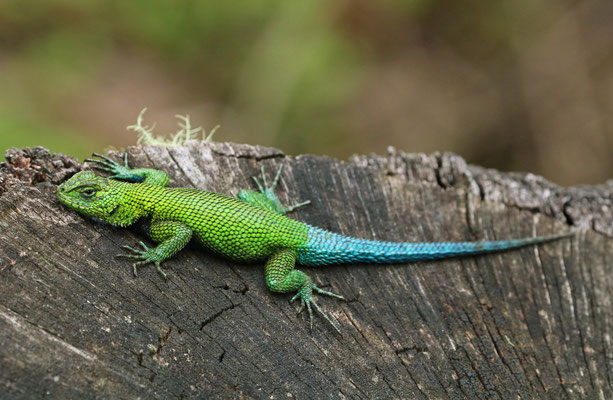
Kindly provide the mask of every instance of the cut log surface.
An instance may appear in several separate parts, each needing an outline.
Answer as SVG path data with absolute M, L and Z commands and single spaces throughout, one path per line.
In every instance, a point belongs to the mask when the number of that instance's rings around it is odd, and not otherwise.
M 169 172 L 172 186 L 187 186 L 236 195 L 240 189 L 254 187 L 252 179 L 263 165 L 270 178 L 281 163 L 285 166 L 277 194 L 286 205 L 309 199 L 313 203 L 294 212 L 291 217 L 322 228 L 362 238 L 395 241 L 449 241 L 494 240 L 576 231 L 575 237 L 504 253 L 431 262 L 389 265 L 347 265 L 303 269 L 322 287 L 343 295 L 347 302 L 320 296 L 315 299 L 343 330 L 340 336 L 318 315 L 311 334 L 305 314 L 295 315 L 299 305 L 287 303 L 291 295 L 272 294 L 265 288 L 262 265 L 236 264 L 192 247 L 163 263 L 170 278 L 165 282 L 150 265 L 134 277 L 128 260 L 113 256 L 143 239 L 137 231 L 110 227 L 87 219 L 62 206 L 55 197 L 55 187 L 83 167 L 73 158 L 53 154 L 42 148 L 9 150 L 0 171 L 0 398 L 149 399 L 215 398 L 298 399 L 475 399 L 613 399 L 613 183 L 564 189 L 531 174 L 506 173 L 470 166 L 454 154 L 409 154 L 390 149 L 387 155 L 354 156 L 348 163 L 314 155 L 289 157 L 274 148 L 191 141 L 180 147 L 129 147 L 131 166 L 159 168 Z

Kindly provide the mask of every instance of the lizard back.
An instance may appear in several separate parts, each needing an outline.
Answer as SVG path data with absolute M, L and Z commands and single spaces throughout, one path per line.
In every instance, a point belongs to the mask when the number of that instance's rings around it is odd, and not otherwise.
M 181 222 L 191 228 L 195 239 L 207 249 L 237 261 L 250 262 L 262 260 L 269 256 L 279 249 L 297 249 L 306 243 L 307 225 L 279 214 L 249 204 L 239 199 L 218 193 L 189 188 L 162 188 L 144 184 L 130 184 L 138 197 L 144 198 L 149 202 L 150 214 L 153 220 L 165 220 Z

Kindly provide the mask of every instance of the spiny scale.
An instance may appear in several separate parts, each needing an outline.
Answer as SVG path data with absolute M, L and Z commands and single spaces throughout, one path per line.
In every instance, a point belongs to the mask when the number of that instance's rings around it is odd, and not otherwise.
M 79 212 L 116 226 L 128 226 L 143 217 L 151 217 L 149 233 L 152 240 L 160 244 L 152 249 L 141 242 L 142 250 L 124 246 L 128 252 L 119 256 L 135 259 L 133 268 L 149 263 L 155 264 L 159 273 L 166 277 L 160 266 L 161 262 L 177 253 L 192 239 L 207 249 L 239 262 L 265 261 L 265 278 L 268 288 L 275 292 L 297 292 L 292 300 L 301 299 L 301 310 L 307 308 L 312 328 L 312 307 L 316 310 L 339 332 L 338 328 L 313 300 L 312 291 L 339 298 L 343 297 L 318 288 L 306 274 L 294 268 L 295 263 L 314 266 L 343 263 L 398 263 L 495 252 L 556 239 L 570 235 L 564 234 L 504 241 L 475 242 L 407 243 L 386 242 L 359 239 L 329 232 L 288 218 L 283 214 L 308 203 L 307 201 L 288 208 L 280 203 L 274 192 L 281 170 L 277 174 L 272 185 L 268 186 L 262 169 L 263 187 L 256 178 L 260 192 L 244 190 L 239 193 L 238 199 L 217 193 L 189 188 L 165 188 L 169 180 L 165 172 L 152 169 L 130 169 L 126 153 L 124 166 L 107 157 L 94 153 L 95 159 L 88 159 L 96 168 L 113 174 L 108 178 L 99 177 L 89 171 L 80 172 L 58 187 L 57 194 L 62 203 Z

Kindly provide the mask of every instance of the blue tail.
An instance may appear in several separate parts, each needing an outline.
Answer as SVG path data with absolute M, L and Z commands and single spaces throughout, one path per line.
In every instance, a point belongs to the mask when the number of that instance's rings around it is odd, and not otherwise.
M 496 252 L 554 240 L 574 235 L 574 232 L 545 236 L 510 240 L 471 242 L 434 242 L 414 243 L 390 242 L 367 240 L 344 236 L 313 227 L 309 227 L 307 244 L 298 251 L 298 263 L 303 265 L 312 266 L 347 263 L 399 263 L 426 260 L 431 260 Z

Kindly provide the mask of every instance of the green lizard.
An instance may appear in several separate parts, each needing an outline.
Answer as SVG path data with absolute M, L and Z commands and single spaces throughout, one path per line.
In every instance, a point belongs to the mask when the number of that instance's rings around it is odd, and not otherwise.
M 134 259 L 133 271 L 136 276 L 138 266 L 153 263 L 160 275 L 166 278 L 166 274 L 161 268 L 161 263 L 178 252 L 192 240 L 211 251 L 238 262 L 265 262 L 265 282 L 270 291 L 283 293 L 296 292 L 290 302 L 300 298 L 301 304 L 299 313 L 307 309 L 312 329 L 314 308 L 340 333 L 339 329 L 313 299 L 313 292 L 342 299 L 343 297 L 317 287 L 305 273 L 295 268 L 295 264 L 314 266 L 343 263 L 402 263 L 421 260 L 429 260 L 494 252 L 548 241 L 568 236 L 573 233 L 502 241 L 400 243 L 367 240 L 349 237 L 323 230 L 289 218 L 284 214 L 308 203 L 308 201 L 289 207 L 283 206 L 274 193 L 282 168 L 278 170 L 272 185 L 268 186 L 262 167 L 262 184 L 255 178 L 259 191 L 242 190 L 236 198 L 217 193 L 191 188 L 166 188 L 170 178 L 164 171 L 145 168 L 129 169 L 127 154 L 122 165 L 107 157 L 94 153 L 97 159 L 86 159 L 98 169 L 113 174 L 108 178 L 97 176 L 91 171 L 79 172 L 56 189 L 60 201 L 71 209 L 114 226 L 126 227 L 145 217 L 150 219 L 148 230 L 150 238 L 159 244 L 151 249 L 140 241 L 142 250 L 123 245 L 129 253 L 117 255 Z

